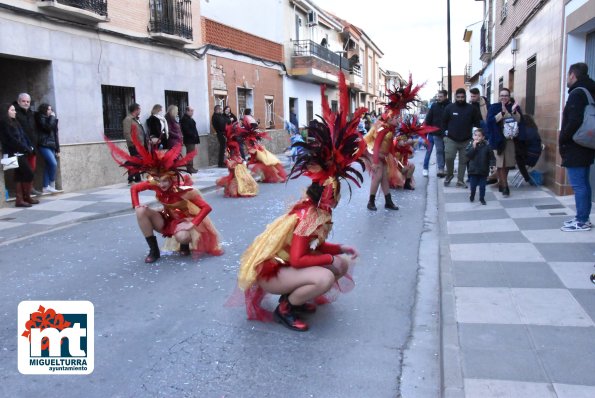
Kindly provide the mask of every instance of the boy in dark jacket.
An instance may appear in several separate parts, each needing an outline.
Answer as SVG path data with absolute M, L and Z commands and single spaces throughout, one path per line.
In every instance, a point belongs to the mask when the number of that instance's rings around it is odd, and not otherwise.
M 469 160 L 467 165 L 471 188 L 470 201 L 473 202 L 475 198 L 476 189 L 479 184 L 480 190 L 480 201 L 482 205 L 486 205 L 485 197 L 486 185 L 486 181 L 489 174 L 490 159 L 494 157 L 493 152 L 489 147 L 484 135 L 483 130 L 478 128 L 473 132 L 473 141 L 468 144 L 466 148 L 466 155 Z

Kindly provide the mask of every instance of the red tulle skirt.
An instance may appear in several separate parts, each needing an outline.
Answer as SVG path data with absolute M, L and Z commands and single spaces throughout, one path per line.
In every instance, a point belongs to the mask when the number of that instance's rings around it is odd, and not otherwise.
M 260 176 L 260 182 L 267 183 L 281 183 L 287 181 L 287 175 L 284 168 L 283 168 L 282 164 L 278 164 L 270 166 L 258 162 L 252 164 L 249 166 L 251 170 L 255 175 Z
M 264 290 L 256 283 L 243 292 L 238 287 L 224 305 L 227 306 L 239 306 L 244 304 L 246 309 L 247 319 L 265 322 L 272 321 L 273 317 L 271 311 L 275 308 L 268 309 L 263 306 L 263 302 L 272 295 Z M 350 269 L 344 276 L 334 283 L 330 290 L 314 299 L 313 303 L 320 305 L 328 304 L 337 300 L 339 293 L 347 293 L 354 289 L 355 283 L 352 276 L 352 269 Z M 276 277 L 279 269 L 286 265 L 281 265 L 274 260 L 269 260 L 263 264 L 258 277 L 267 280 Z
M 201 223 L 190 230 L 192 239 L 190 245 L 191 252 L 195 257 L 201 254 L 219 255 L 223 254 L 220 244 L 219 235 L 209 218 L 205 218 Z M 173 237 L 178 230 L 178 225 L 183 222 L 192 222 L 192 217 L 178 219 L 167 219 L 161 234 L 167 238 L 164 246 L 164 250 L 169 251 L 179 251 L 179 243 Z

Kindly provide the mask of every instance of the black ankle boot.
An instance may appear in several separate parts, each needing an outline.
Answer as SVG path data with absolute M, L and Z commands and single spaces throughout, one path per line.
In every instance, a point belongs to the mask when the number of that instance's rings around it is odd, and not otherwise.
M 316 304 L 310 303 L 305 303 L 301 305 L 292 305 L 294 311 L 302 313 L 315 313 L 316 311 Z M 279 299 L 279 303 L 281 303 L 284 301 L 288 301 L 288 296 L 286 293 L 285 295 L 281 295 Z
M 152 263 L 156 261 L 156 260 L 160 258 L 160 251 L 158 246 L 157 239 L 154 235 L 153 235 L 149 237 L 145 237 L 150 249 L 149 253 L 145 259 L 145 263 Z
M 392 199 L 390 193 L 385 195 L 385 207 L 386 209 L 395 210 L 399 210 L 399 207 L 392 202 Z
M 190 254 L 190 245 L 188 244 L 180 244 L 180 247 L 179 251 L 180 255 L 185 256 L 189 256 Z
M 471 192 L 471 193 L 469 198 L 470 202 L 474 202 L 475 196 L 475 192 Z
M 370 195 L 368 204 L 367 205 L 367 209 L 369 210 L 376 211 L 377 209 L 377 207 L 375 205 L 375 195 Z
M 403 188 L 406 190 L 412 190 L 416 189 L 411 185 L 411 180 L 412 179 L 408 178 L 406 180 Z
M 298 331 L 304 332 L 308 330 L 308 325 L 304 321 L 299 318 L 295 312 L 294 308 L 288 300 L 285 294 L 280 301 L 280 303 L 276 308 L 274 312 L 274 317 L 276 321 L 280 323 L 293 330 Z

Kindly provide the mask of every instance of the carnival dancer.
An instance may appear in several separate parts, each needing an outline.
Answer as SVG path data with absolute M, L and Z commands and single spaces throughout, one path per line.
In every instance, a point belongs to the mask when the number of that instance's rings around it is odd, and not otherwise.
M 182 149 L 181 143 L 168 150 L 148 150 L 139 142 L 137 137 L 133 135 L 133 142 L 138 152 L 138 156 L 131 156 L 106 139 L 113 158 L 121 166 L 134 173 L 145 173 L 149 175 L 148 180 L 134 185 L 130 188 L 132 203 L 140 229 L 148 243 L 150 251 L 145 259 L 145 263 L 152 263 L 160 258 L 160 251 L 154 231 L 160 232 L 166 239 L 164 249 L 178 252 L 184 256 L 206 253 L 220 256 L 223 252 L 220 246 L 219 235 L 208 216 L 212 209 L 197 189 L 193 188 L 190 176 L 182 176 L 188 162 L 196 153 L 196 150 L 183 157 L 179 156 Z M 141 204 L 139 200 L 139 192 L 150 190 L 155 191 L 157 200 L 164 206 L 158 211 Z
M 227 139 L 226 143 L 227 147 L 226 151 L 227 155 L 225 162 L 229 172 L 229 175 L 219 178 L 215 183 L 219 186 L 224 187 L 224 197 L 250 197 L 258 195 L 258 185 L 247 168 L 241 156 L 240 146 L 244 139 L 242 135 L 245 130 L 236 123 L 227 125 L 226 130 L 226 135 Z
M 362 174 L 350 166 L 355 162 L 363 164 L 360 158 L 366 148 L 357 129 L 357 123 L 365 108 L 357 110 L 351 122 L 347 122 L 349 99 L 344 76 L 340 73 L 341 108 L 338 114 L 332 113 L 324 97 L 325 87 L 321 87 L 323 112 L 322 121 L 309 126 L 309 143 L 297 143 L 301 149 L 289 176 L 294 179 L 302 175 L 308 176 L 312 181 L 304 197 L 291 207 L 288 212 L 271 223 L 262 234 L 258 236 L 242 256 L 238 280 L 239 287 L 244 290 L 248 319 L 266 321 L 273 317 L 288 328 L 298 331 L 307 331 L 309 326 L 297 313 L 316 311 L 316 305 L 332 301 L 331 291 L 335 288 L 344 291 L 354 286 L 349 271 L 359 253 L 353 247 L 326 242 L 332 223 L 332 210 L 338 205 L 341 179 L 353 181 L 358 187 L 363 179 Z M 261 302 L 267 293 L 282 295 L 273 314 L 261 307 Z
M 389 184 L 391 188 L 402 188 L 406 190 L 415 190 L 415 182 L 414 177 L 415 165 L 408 160 L 413 156 L 414 152 L 413 144 L 417 138 L 421 138 L 427 143 L 429 143 L 427 135 L 440 129 L 436 127 L 418 124 L 417 116 L 414 116 L 401 123 L 393 142 L 394 167 L 390 161 L 390 157 L 387 161 L 389 180 Z
M 385 208 L 391 210 L 397 210 L 400 208 L 393 203 L 389 189 L 389 183 L 387 169 L 387 154 L 389 154 L 392 148 L 394 135 L 399 122 L 400 114 L 401 110 L 408 108 L 408 104 L 417 100 L 417 94 L 423 85 L 418 85 L 413 88 L 412 79 L 410 75 L 407 86 L 401 80 L 397 88 L 393 91 L 387 88 L 387 95 L 390 101 L 386 105 L 385 111 L 381 117 L 376 121 L 364 138 L 368 148 L 368 160 L 371 164 L 371 171 L 372 179 L 370 189 L 370 195 L 367 207 L 369 210 L 376 211 L 375 199 L 379 185 L 385 197 Z
M 270 139 L 267 133 L 257 129 L 246 123 L 244 124 L 242 135 L 250 157 L 248 163 L 248 167 L 254 175 L 259 176 L 260 182 L 267 183 L 281 183 L 287 181 L 287 174 L 280 160 L 263 146 L 261 142 L 264 139 Z

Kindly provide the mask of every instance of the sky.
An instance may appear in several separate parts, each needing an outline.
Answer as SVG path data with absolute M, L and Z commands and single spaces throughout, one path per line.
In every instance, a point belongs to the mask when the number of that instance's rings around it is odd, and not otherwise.
M 447 67 L 447 26 L 446 19 L 447 11 L 447 0 L 314 0 L 316 5 L 363 29 L 384 54 L 380 62 L 381 69 L 399 72 L 404 77 L 412 74 L 414 84 L 426 82 L 421 94 L 422 99 L 429 99 L 435 95 L 441 75 L 440 66 Z M 453 75 L 462 75 L 469 58 L 469 44 L 463 41 L 463 35 L 466 27 L 481 20 L 483 12 L 483 1 L 467 0 L 451 0 L 451 67 Z M 447 73 L 446 67 L 444 73 L 445 77 Z

